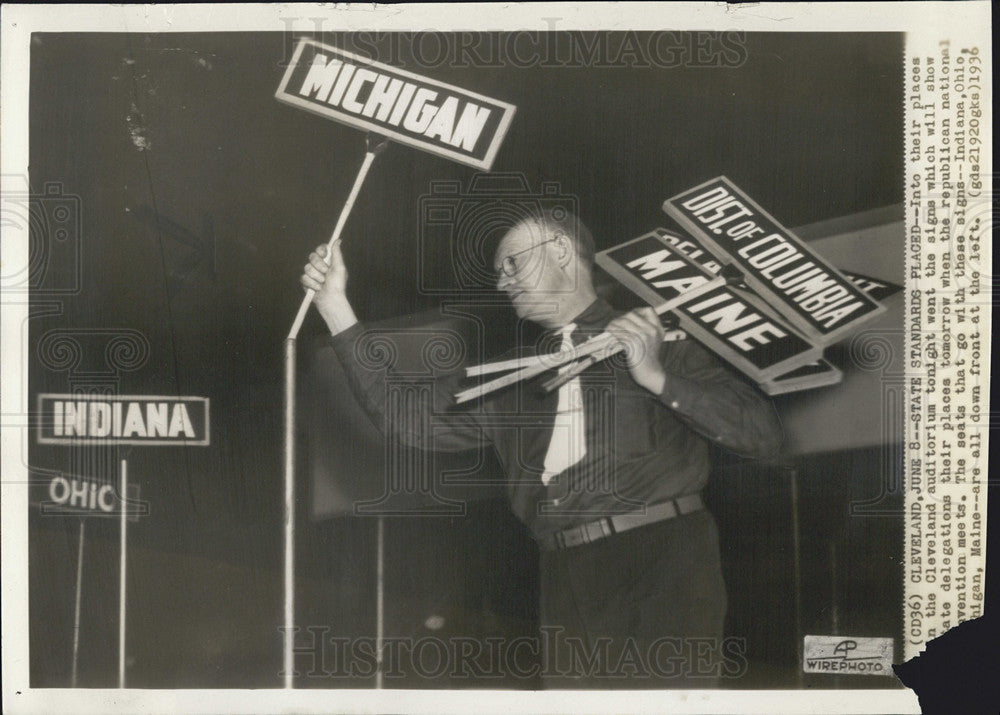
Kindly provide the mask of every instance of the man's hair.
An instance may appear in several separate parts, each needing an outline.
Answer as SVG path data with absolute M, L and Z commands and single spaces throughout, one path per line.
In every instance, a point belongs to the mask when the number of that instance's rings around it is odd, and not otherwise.
M 572 242 L 581 261 L 589 270 L 594 263 L 595 245 L 594 238 L 587 226 L 581 221 L 577 215 L 561 206 L 545 206 L 532 210 L 531 215 L 520 220 L 510 228 L 527 223 L 533 223 L 544 231 L 545 239 L 552 238 L 552 234 L 558 232 L 567 236 Z
M 543 223 L 551 231 L 560 231 L 564 233 L 573 241 L 577 253 L 581 260 L 588 269 L 593 265 L 595 252 L 595 244 L 593 236 L 588 228 L 576 214 L 561 207 L 552 207 L 543 210 Z

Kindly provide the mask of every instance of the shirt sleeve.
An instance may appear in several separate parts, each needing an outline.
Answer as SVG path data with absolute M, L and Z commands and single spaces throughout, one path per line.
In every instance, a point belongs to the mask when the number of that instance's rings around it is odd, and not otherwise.
M 778 415 L 771 401 L 756 389 L 733 373 L 701 345 L 690 339 L 666 344 L 662 360 L 667 376 L 660 397 L 661 401 L 681 417 L 692 428 L 707 438 L 740 455 L 755 458 L 766 458 L 777 454 L 783 441 L 783 432 Z
M 386 379 L 387 369 L 384 365 L 363 364 L 357 352 L 358 340 L 366 333 L 363 324 L 357 323 L 346 330 L 325 338 L 325 342 L 333 348 L 345 370 L 351 391 L 376 428 L 385 435 L 396 437 L 405 445 L 427 450 L 454 452 L 480 448 L 486 441 L 485 433 L 472 411 L 454 410 L 452 389 L 457 383 L 458 375 L 446 375 L 408 381 L 413 390 L 390 390 Z

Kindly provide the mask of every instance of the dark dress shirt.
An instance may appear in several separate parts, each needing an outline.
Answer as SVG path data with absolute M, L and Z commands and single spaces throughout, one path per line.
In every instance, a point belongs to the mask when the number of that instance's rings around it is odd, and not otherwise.
M 432 404 L 406 406 L 420 411 L 419 418 L 395 419 L 386 405 L 385 372 L 364 366 L 355 353 L 355 345 L 366 329 L 360 323 L 328 339 L 345 368 L 352 391 L 379 430 L 391 430 L 403 443 L 428 450 L 461 451 L 492 444 L 506 473 L 508 494 L 513 511 L 538 536 L 701 491 L 710 471 L 709 440 L 746 457 L 763 458 L 778 452 L 783 433 L 771 402 L 692 339 L 664 343 L 659 354 L 667 376 L 661 395 L 654 394 L 634 382 L 621 356 L 595 364 L 580 376 L 586 427 L 586 456 L 544 485 L 541 476 L 555 420 L 558 390 L 543 395 L 539 384 L 555 373 L 551 372 L 488 395 L 469 404 L 454 405 L 453 395 L 460 387 L 461 374 L 444 375 L 434 383 Z M 575 341 L 599 334 L 617 314 L 605 301 L 597 300 L 576 318 Z M 559 349 L 557 337 L 538 343 L 540 353 Z

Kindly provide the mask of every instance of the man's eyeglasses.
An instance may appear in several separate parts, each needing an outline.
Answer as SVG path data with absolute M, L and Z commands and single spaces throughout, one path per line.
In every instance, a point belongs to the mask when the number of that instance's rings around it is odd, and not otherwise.
M 552 238 L 537 244 L 529 248 L 507 255 L 501 262 L 501 270 L 496 272 L 499 279 L 501 272 L 509 277 L 514 277 L 520 269 L 514 259 L 515 256 L 529 252 L 545 244 L 559 239 L 557 238 Z

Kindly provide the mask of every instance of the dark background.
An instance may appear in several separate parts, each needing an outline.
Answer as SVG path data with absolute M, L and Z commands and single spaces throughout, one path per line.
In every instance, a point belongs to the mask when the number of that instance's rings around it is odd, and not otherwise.
M 79 289 L 69 298 L 42 289 L 33 294 L 31 391 L 67 392 L 104 371 L 119 393 L 199 395 L 212 399 L 212 446 L 207 448 L 121 448 L 107 462 L 126 457 L 151 511 L 130 532 L 129 685 L 136 687 L 271 687 L 279 685 L 281 598 L 281 344 L 301 299 L 297 278 L 308 251 L 328 237 L 364 153 L 363 133 L 279 103 L 273 97 L 294 43 L 286 34 L 35 34 L 31 53 L 30 180 L 36 192 L 48 181 L 80 199 L 80 232 L 46 254 L 44 286 L 68 284 Z M 902 203 L 902 36 L 883 34 L 747 34 L 739 67 L 515 67 L 416 66 L 406 37 L 396 45 L 405 68 L 515 104 L 519 109 L 492 170 L 521 173 L 533 191 L 549 181 L 574 200 L 602 249 L 667 222 L 659 207 L 665 197 L 724 173 L 787 226 L 801 226 Z M 530 541 L 490 487 L 465 515 L 387 523 L 387 634 L 420 635 L 427 615 L 445 616 L 445 635 L 522 634 L 534 628 L 535 562 Z M 846 519 L 846 504 L 879 495 L 870 470 L 883 452 L 857 449 L 796 458 L 802 519 L 802 627 L 806 633 L 898 636 L 902 523 L 896 518 Z M 793 589 L 789 472 L 721 456 L 711 500 L 722 527 L 730 595 L 729 632 L 746 639 L 751 672 L 735 687 L 795 687 L 797 623 L 787 596 Z M 455 288 L 449 262 L 436 245 L 421 245 L 419 202 L 437 180 L 469 181 L 476 171 L 407 147 L 393 146 L 375 163 L 343 237 L 353 302 L 361 319 L 375 321 L 434 310 L 446 296 L 420 287 Z M 348 636 L 373 634 L 374 519 L 340 517 L 308 523 L 310 483 L 302 478 L 299 620 Z M 79 519 L 34 515 L 31 536 L 32 686 L 68 685 Z M 117 661 L 117 526 L 112 522 L 88 519 L 79 685 L 113 685 Z M 48 331 L 99 328 L 139 330 L 150 346 L 141 367 L 112 375 L 102 366 L 57 371 L 39 361 L 34 348 Z M 32 445 L 29 457 L 44 492 L 46 470 L 78 472 L 91 462 L 66 448 Z M 370 473 L 379 474 L 380 442 L 347 445 L 372 457 Z M 304 328 L 302 354 L 323 327 L 311 314 Z M 371 684 L 314 678 L 301 684 L 326 688 Z M 893 681 L 870 677 L 854 687 L 885 687 Z

